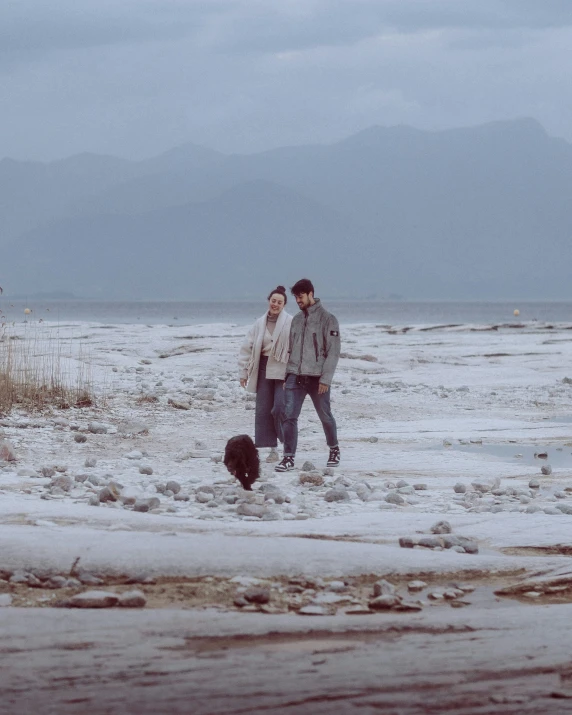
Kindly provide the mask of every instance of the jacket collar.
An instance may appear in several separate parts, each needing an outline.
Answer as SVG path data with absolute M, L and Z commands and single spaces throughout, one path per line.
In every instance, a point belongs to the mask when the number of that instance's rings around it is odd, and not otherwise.
M 307 309 L 304 312 L 308 314 L 312 314 L 318 310 L 321 307 L 321 303 L 320 299 L 315 299 L 315 303 Z

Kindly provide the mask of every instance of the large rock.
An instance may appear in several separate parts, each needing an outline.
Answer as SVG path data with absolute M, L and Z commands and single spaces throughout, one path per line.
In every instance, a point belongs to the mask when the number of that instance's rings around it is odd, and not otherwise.
M 324 485 L 324 477 L 318 473 L 306 472 L 304 471 L 299 474 L 299 482 L 301 485 L 320 486 Z
M 112 607 L 118 604 L 119 599 L 118 595 L 111 592 L 93 590 L 72 596 L 65 604 L 67 607 L 82 608 L 105 608 Z
M 7 462 L 16 461 L 16 455 L 15 450 L 12 444 L 8 439 L 2 438 L 0 441 L 0 460 L 7 461 Z
M 346 501 L 350 500 L 350 496 L 346 489 L 340 488 L 334 488 L 327 491 L 324 497 L 325 501 L 330 502 L 335 502 Z
M 261 518 L 266 512 L 266 507 L 255 503 L 251 503 L 243 502 L 238 505 L 237 510 L 237 515 L 256 517 Z
M 75 481 L 71 476 L 65 475 L 60 475 L 53 477 L 50 486 L 59 488 L 67 492 L 71 490 L 75 483 Z

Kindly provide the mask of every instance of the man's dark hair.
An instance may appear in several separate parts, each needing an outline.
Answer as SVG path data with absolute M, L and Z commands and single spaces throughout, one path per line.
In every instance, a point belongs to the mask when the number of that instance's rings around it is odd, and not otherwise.
M 311 281 L 307 278 L 303 278 L 296 282 L 291 288 L 291 293 L 296 296 L 303 293 L 307 294 L 310 293 L 314 294 L 314 287 Z
M 267 300 L 271 299 L 272 295 L 277 294 L 282 295 L 284 299 L 284 305 L 286 305 L 287 301 L 286 288 L 280 285 L 273 289 L 268 296 Z

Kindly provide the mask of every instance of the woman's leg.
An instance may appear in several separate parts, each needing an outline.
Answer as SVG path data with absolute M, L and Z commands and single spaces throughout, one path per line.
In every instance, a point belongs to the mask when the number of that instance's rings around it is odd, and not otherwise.
M 274 380 L 266 380 L 266 370 L 267 358 L 261 357 L 260 361 L 257 385 L 255 420 L 255 446 L 258 448 L 271 447 L 277 447 L 277 436 L 272 411 L 274 404 Z
M 278 439 L 282 444 L 284 441 L 283 431 L 284 409 L 284 381 L 280 380 L 274 380 L 274 405 L 272 411 L 275 429 Z

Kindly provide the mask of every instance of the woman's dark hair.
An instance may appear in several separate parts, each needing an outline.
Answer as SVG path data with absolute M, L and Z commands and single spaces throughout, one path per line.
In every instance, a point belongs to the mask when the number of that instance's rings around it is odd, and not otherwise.
M 296 296 L 302 294 L 314 293 L 314 287 L 311 281 L 307 278 L 303 278 L 298 281 L 293 285 L 291 289 L 291 293 Z
M 284 286 L 279 285 L 279 286 L 272 290 L 268 296 L 267 300 L 271 299 L 272 295 L 277 294 L 283 296 L 284 300 L 284 305 L 286 305 L 287 301 L 287 297 L 286 290 Z

